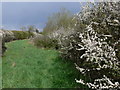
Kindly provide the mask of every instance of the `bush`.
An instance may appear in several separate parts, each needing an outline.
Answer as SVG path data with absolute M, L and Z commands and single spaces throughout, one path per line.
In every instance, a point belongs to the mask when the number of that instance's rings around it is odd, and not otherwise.
M 49 37 L 42 35 L 38 34 L 40 35 L 38 35 L 35 37 L 33 39 L 34 44 L 38 47 L 45 48 L 52 48 L 55 49 L 53 48 L 57 49 L 58 47 L 57 41 L 53 39 L 50 39 Z
M 33 36 L 33 33 L 32 32 L 22 31 L 11 31 L 13 32 L 15 37 L 14 40 L 18 40 L 27 39 L 32 36 Z
M 92 88 L 104 88 L 103 82 L 107 84 L 109 86 L 113 88 L 118 88 L 119 84 L 120 76 L 119 66 L 120 68 L 120 62 L 117 56 L 115 51 L 116 51 L 113 47 L 109 45 L 106 41 L 110 37 L 100 35 L 94 31 L 94 30 L 91 25 L 86 28 L 87 30 L 86 32 L 82 33 L 77 32 L 76 34 L 73 34 L 69 36 L 63 38 L 61 41 L 62 42 L 61 47 L 62 57 L 68 60 L 73 60 L 75 64 L 77 69 L 83 74 L 87 76 L 91 79 L 91 82 L 88 84 L 92 83 L 90 86 Z M 100 78 L 107 79 L 108 79 L 109 76 L 109 80 L 98 81 L 99 85 L 101 83 L 103 86 L 99 87 L 95 84 L 94 83 L 96 83 L 96 80 L 100 80 Z M 112 84 L 110 84 L 109 85 L 109 81 L 112 82 Z M 75 80 L 78 82 L 79 82 L 79 80 Z M 83 82 L 86 84 L 87 86 L 87 83 Z M 117 85 L 115 84 L 116 82 L 117 84 Z M 102 77 L 104 76 L 104 78 Z
M 92 6 L 95 8 L 89 8 L 85 10 L 84 10 L 75 17 L 76 18 L 78 19 L 77 26 L 75 22 L 76 30 L 77 28 L 76 32 L 70 35 L 63 37 L 61 40 L 60 47 L 61 45 L 61 51 L 62 57 L 71 60 L 73 60 L 76 66 L 76 67 L 80 72 L 81 73 L 87 76 L 91 79 L 91 82 L 85 82 L 84 80 L 80 79 L 81 80 L 76 80 L 76 82 L 86 85 L 90 88 L 95 89 L 116 89 L 114 88 L 119 89 L 120 87 L 119 80 L 120 82 L 120 60 L 119 56 L 120 54 L 118 54 L 120 50 L 119 46 L 120 44 L 120 34 L 119 30 L 120 26 L 120 7 L 119 9 L 120 2 L 114 3 L 109 2 L 111 3 L 98 3 L 97 6 Z
M 14 35 L 12 31 L 4 30 L 2 30 L 2 40 L 5 42 L 9 42 L 13 40 L 14 39 Z
M 2 55 L 5 51 L 7 49 L 5 45 L 6 42 L 9 42 L 14 40 L 18 40 L 27 39 L 34 36 L 34 33 L 25 31 L 12 31 L 4 30 L 0 30 L 0 40 L 1 38 L 0 42 L 1 46 L 0 44 L 0 49 L 2 49 L 2 51 L 0 51 L 0 55 Z
M 14 34 L 10 31 L 4 30 L 0 30 L 0 56 L 2 56 L 6 49 L 7 49 L 5 45 L 5 42 L 8 42 L 13 40 L 14 38 Z
M 2 51 L 1 55 L 3 55 L 4 51 L 5 52 L 7 48 L 5 45 L 5 43 L 2 39 L 2 50 L 0 51 Z

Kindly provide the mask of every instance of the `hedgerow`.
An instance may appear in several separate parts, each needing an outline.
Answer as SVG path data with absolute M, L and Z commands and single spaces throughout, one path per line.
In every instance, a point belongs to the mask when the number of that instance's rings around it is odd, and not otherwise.
M 6 49 L 5 43 L 8 42 L 15 40 L 19 40 L 26 39 L 30 38 L 34 36 L 34 33 L 33 32 L 23 31 L 14 31 L 4 30 L 0 30 L 0 33 L 1 37 L 0 35 L 1 41 L 0 42 L 2 45 L 1 44 L 2 48 L 1 46 L 2 50 L 1 55 L 4 53 L 7 48 Z
M 105 3 L 100 3 L 90 4 L 86 5 L 82 11 L 76 15 L 75 19 L 77 19 L 77 21 L 75 24 L 76 28 L 75 26 L 74 30 L 77 31 L 67 36 L 63 36 L 61 39 L 60 43 L 59 43 L 61 47 L 61 56 L 66 59 L 74 61 L 75 64 L 77 69 L 81 72 L 80 73 L 86 76 L 89 76 L 89 79 L 91 79 L 91 82 L 85 82 L 85 80 L 79 79 L 75 79 L 77 83 L 82 83 L 80 84 L 86 85 L 90 88 L 95 89 L 119 89 L 120 87 L 119 80 L 120 82 L 120 47 L 119 49 L 120 43 L 120 6 L 119 8 L 120 2 L 103 2 Z
M 14 40 L 18 40 L 27 39 L 34 35 L 32 32 L 24 31 L 11 31 L 13 32 L 15 37 Z
M 52 39 L 47 36 L 45 36 L 40 34 L 38 35 L 32 39 L 32 40 L 35 46 L 36 45 L 37 47 L 44 48 L 50 48 L 57 49 L 58 48 L 58 44 L 56 39 Z

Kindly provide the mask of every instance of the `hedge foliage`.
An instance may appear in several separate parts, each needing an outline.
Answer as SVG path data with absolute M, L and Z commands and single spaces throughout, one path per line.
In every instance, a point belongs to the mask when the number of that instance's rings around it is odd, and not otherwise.
M 4 30 L 0 30 L 0 36 L 1 34 L 0 38 L 2 39 L 0 42 L 2 45 L 1 49 L 2 47 L 2 56 L 3 54 L 7 48 L 6 49 L 5 43 L 8 42 L 15 40 L 19 40 L 26 39 L 33 37 L 35 34 L 33 32 L 23 31 L 14 31 Z
M 76 67 L 80 72 L 82 74 L 89 77 L 91 80 L 90 82 L 86 82 L 80 78 L 78 81 L 76 78 L 76 82 L 81 84 L 86 85 L 90 88 L 95 89 L 110 89 L 112 90 L 117 89 L 115 90 L 120 89 L 120 6 L 120 2 L 114 3 L 116 2 L 102 2 L 104 3 L 89 4 L 85 6 L 84 7 L 84 8 L 80 13 L 76 15 L 77 21 L 75 24 L 76 28 L 75 29 L 76 32 L 72 34 L 61 38 L 61 44 L 60 42 L 61 48 L 62 57 L 68 59 L 66 60 L 71 60 L 75 62 Z
M 38 47 L 45 48 L 52 48 L 55 49 L 53 48 L 57 49 L 58 47 L 58 45 L 57 40 L 53 39 L 51 39 L 47 36 L 41 35 L 37 35 L 37 36 L 33 38 L 33 40 L 34 44 Z
M 32 32 L 24 31 L 11 31 L 13 32 L 15 37 L 14 40 L 18 40 L 27 39 L 31 37 L 31 36 L 35 36 L 34 35 Z

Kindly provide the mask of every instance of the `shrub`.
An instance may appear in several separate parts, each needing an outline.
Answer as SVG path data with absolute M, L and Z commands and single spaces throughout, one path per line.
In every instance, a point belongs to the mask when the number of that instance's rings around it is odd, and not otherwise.
M 11 31 L 13 32 L 15 37 L 14 40 L 18 40 L 27 39 L 32 36 L 33 36 L 33 33 L 32 32 L 22 31 Z
M 12 31 L 4 30 L 2 30 L 2 40 L 5 42 L 9 42 L 13 40 L 14 39 L 14 35 Z
M 34 44 L 38 47 L 47 48 L 56 48 L 57 50 L 58 46 L 57 41 L 53 39 L 50 39 L 49 37 L 42 35 L 38 34 L 40 35 L 38 35 L 35 37 L 33 39 Z
M 5 42 L 7 42 L 12 41 L 14 38 L 14 34 L 10 31 L 4 30 L 0 30 L 0 56 L 3 55 L 3 54 L 7 48 L 6 49 Z
M 86 85 L 90 88 L 95 89 L 119 89 L 120 87 L 119 80 L 120 82 L 120 62 L 119 53 L 118 55 L 120 48 L 119 49 L 120 38 L 120 34 L 119 30 L 120 26 L 120 13 L 119 8 L 120 2 L 115 3 L 109 2 L 111 3 L 97 3 L 97 6 L 92 6 L 95 8 L 89 8 L 84 10 L 75 17 L 76 19 L 77 17 L 78 21 L 76 25 L 75 23 L 76 28 L 74 29 L 77 29 L 76 32 L 70 35 L 62 37 L 60 45 L 61 47 L 61 51 L 62 57 L 71 60 L 73 60 L 75 64 L 77 69 L 84 75 L 89 76 L 89 77 L 91 80 L 91 82 L 86 82 L 83 80 L 82 79 L 78 80 L 76 78 L 76 82 Z
M 0 51 L 0 55 L 2 55 L 5 51 L 7 49 L 5 45 L 5 42 L 9 42 L 14 40 L 18 40 L 27 39 L 31 37 L 32 36 L 33 38 L 34 34 L 35 33 L 24 31 L 12 31 L 4 30 L 0 30 L 0 40 L 1 38 L 0 42 L 1 46 L 0 44 L 0 49 L 3 49 Z
M 0 53 L 0 55 L 4 55 L 2 54 L 6 51 L 7 47 L 6 48 L 5 43 L 2 39 L 2 51 L 1 49 L 2 53 Z M 0 48 L 1 48 L 1 47 L 0 46 Z
M 89 86 L 90 87 L 95 89 L 99 88 L 103 88 L 104 86 L 103 82 L 105 83 L 112 88 L 118 88 L 119 84 L 118 82 L 120 79 L 120 73 L 119 69 L 120 65 L 120 62 L 116 55 L 115 49 L 106 42 L 106 41 L 109 37 L 103 35 L 103 36 L 96 33 L 92 27 L 92 25 L 91 25 L 86 28 L 87 30 L 86 32 L 82 33 L 77 32 L 76 34 L 73 34 L 69 36 L 63 38 L 61 47 L 62 57 L 68 60 L 73 60 L 75 64 L 77 69 L 80 70 L 81 73 L 87 76 L 91 76 L 89 78 L 91 79 L 91 83 L 93 83 L 93 84 L 89 85 L 87 83 L 85 84 Z M 117 84 L 117 86 L 115 83 L 109 84 L 109 82 L 105 80 L 98 82 L 99 83 L 103 84 L 101 85 L 103 86 L 99 87 L 95 84 L 94 83 L 97 82 L 94 80 L 96 80 L 103 77 L 104 74 L 104 78 L 110 78 L 109 81 L 118 83 Z M 79 80 L 77 80 L 75 81 L 79 82 Z

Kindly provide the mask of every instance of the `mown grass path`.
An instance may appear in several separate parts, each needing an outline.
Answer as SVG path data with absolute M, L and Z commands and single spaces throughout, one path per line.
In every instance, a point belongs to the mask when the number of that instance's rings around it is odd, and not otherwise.
M 42 49 L 36 47 L 31 44 L 30 44 L 28 40 L 20 40 L 18 41 L 14 41 L 6 44 L 7 48 L 8 48 L 2 60 L 2 64 L 3 88 L 66 88 L 83 87 L 82 85 L 78 84 L 75 83 L 75 78 L 78 77 L 77 72 L 73 64 L 73 63 L 62 60 L 57 56 L 59 56 L 58 51 L 54 50 L 50 50 Z

